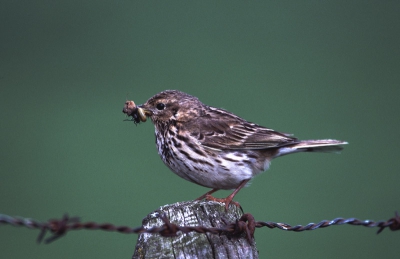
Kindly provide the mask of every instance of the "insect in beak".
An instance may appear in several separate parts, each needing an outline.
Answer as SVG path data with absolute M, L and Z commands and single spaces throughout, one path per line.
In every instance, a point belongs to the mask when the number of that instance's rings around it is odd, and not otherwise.
M 141 122 L 146 122 L 147 118 L 146 114 L 146 110 L 143 110 L 145 109 L 139 107 L 137 110 L 138 118 L 139 118 Z
M 132 117 L 132 119 L 135 123 L 136 124 L 142 122 L 146 122 L 147 118 L 147 116 L 151 116 L 153 114 L 151 111 L 139 106 L 135 106 L 137 105 L 132 101 L 126 101 L 126 102 L 122 111 L 124 113 L 127 115 Z

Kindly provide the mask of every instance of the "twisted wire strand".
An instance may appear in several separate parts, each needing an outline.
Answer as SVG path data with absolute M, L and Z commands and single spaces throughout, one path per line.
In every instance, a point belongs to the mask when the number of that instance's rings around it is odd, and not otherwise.
M 379 227 L 378 234 L 388 227 L 391 231 L 400 230 L 400 215 L 396 212 L 395 216 L 386 221 L 361 220 L 354 218 L 336 218 L 332 220 L 323 220 L 318 223 L 310 223 L 304 226 L 300 225 L 291 226 L 291 224 L 283 223 L 256 221 L 252 215 L 248 213 L 243 215 L 242 217 L 234 222 L 228 223 L 224 226 L 219 228 L 215 227 L 210 228 L 202 226 L 179 226 L 170 222 L 164 213 L 159 216 L 165 224 L 159 227 L 146 228 L 143 226 L 133 228 L 126 226 L 118 226 L 108 223 L 100 223 L 91 222 L 81 223 L 78 217 L 70 217 L 66 214 L 60 219 L 52 219 L 45 222 L 40 222 L 36 220 L 28 218 L 16 217 L 0 214 L 0 224 L 6 224 L 14 226 L 23 226 L 32 229 L 40 229 L 41 231 L 37 239 L 38 243 L 42 242 L 45 236 L 48 231 L 53 235 L 44 240 L 46 244 L 50 243 L 63 236 L 70 230 L 79 230 L 83 229 L 90 230 L 99 230 L 123 233 L 128 234 L 134 233 L 138 234 L 143 233 L 157 233 L 165 237 L 171 237 L 179 235 L 180 232 L 185 234 L 191 232 L 203 233 L 222 234 L 230 236 L 238 236 L 244 233 L 250 243 L 252 239 L 256 228 L 267 227 L 271 229 L 276 228 L 287 231 L 301 232 L 308 230 L 314 230 L 331 226 L 348 224 L 358 226 L 371 227 Z

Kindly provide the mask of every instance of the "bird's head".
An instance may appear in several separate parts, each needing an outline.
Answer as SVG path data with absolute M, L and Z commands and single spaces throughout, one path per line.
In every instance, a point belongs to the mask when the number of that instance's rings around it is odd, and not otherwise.
M 188 94 L 175 90 L 166 90 L 155 95 L 149 99 L 146 103 L 137 106 L 133 109 L 127 109 L 128 103 L 133 101 L 127 101 L 123 110 L 128 116 L 132 116 L 135 122 L 145 122 L 148 116 L 155 125 L 159 123 L 163 124 L 174 121 L 185 122 L 202 115 L 205 105 L 200 102 L 197 98 Z

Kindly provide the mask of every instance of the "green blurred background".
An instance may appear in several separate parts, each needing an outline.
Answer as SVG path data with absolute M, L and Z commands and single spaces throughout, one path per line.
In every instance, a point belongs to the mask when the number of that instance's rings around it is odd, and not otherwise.
M 138 126 L 126 121 L 121 111 L 126 98 L 141 103 L 162 90 L 176 89 L 195 95 L 206 104 L 227 109 L 249 120 L 280 131 L 293 133 L 301 139 L 334 138 L 351 142 L 341 154 L 299 154 L 274 160 L 270 170 L 256 178 L 250 187 L 241 191 L 236 197 L 246 212 L 251 212 L 257 220 L 304 224 L 337 217 L 356 217 L 362 219 L 387 220 L 399 209 L 399 148 L 400 16 L 400 3 L 396 1 L 75 1 L 15 1 L 3 0 L 0 4 L 0 213 L 43 220 L 61 217 L 65 212 L 82 217 L 83 221 L 110 222 L 119 225 L 139 226 L 143 217 L 162 205 L 195 198 L 209 190 L 180 179 L 164 166 L 155 149 L 153 124 L 147 123 Z M 293 233 L 263 228 L 256 232 L 256 239 L 261 258 L 398 258 L 399 233 L 388 231 L 376 235 L 377 229 L 348 226 L 339 226 L 305 233 Z M 38 231 L 8 226 L 0 226 L 0 258 L 130 258 L 138 236 L 94 231 L 76 231 L 50 245 L 37 245 L 35 241 Z M 215 196 L 224 197 L 230 192 L 224 191 Z

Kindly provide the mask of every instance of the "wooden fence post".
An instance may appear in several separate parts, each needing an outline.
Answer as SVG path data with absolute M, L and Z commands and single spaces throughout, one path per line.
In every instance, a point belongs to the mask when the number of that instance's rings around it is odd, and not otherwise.
M 247 258 L 259 258 L 254 239 L 250 244 L 245 235 L 229 239 L 226 235 L 218 235 L 209 233 L 205 234 L 191 232 L 187 234 L 180 233 L 177 237 L 164 237 L 158 234 L 151 234 L 145 233 L 139 235 L 134 254 L 132 259 L 153 258 Z M 228 222 L 234 222 L 242 216 L 241 210 L 236 205 L 230 205 L 229 209 L 226 213 L 224 204 L 216 202 L 206 201 L 190 201 L 188 202 L 180 202 L 170 205 L 166 205 L 147 215 L 143 220 L 143 225 L 145 228 L 158 227 L 163 225 L 163 221 L 159 217 L 160 213 L 165 213 L 170 222 L 182 226 L 192 226 L 221 227 L 225 225 L 223 218 Z

